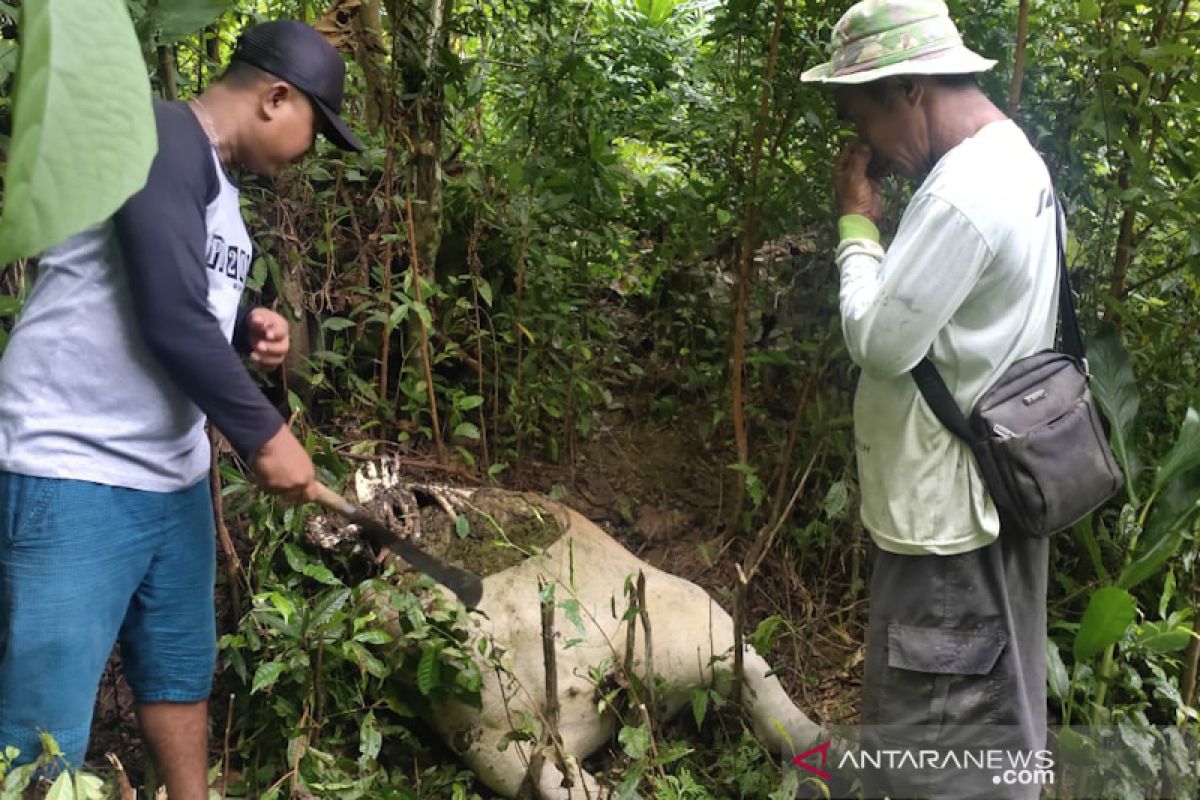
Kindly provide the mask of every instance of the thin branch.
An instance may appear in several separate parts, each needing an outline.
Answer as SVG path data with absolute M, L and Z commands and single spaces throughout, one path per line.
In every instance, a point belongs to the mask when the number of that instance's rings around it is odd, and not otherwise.
M 747 580 L 754 577 L 774 542 L 775 537 L 783 524 L 788 518 L 805 487 L 814 465 L 821 453 L 824 443 L 823 439 L 817 446 L 803 474 L 797 484 L 786 507 L 770 525 L 764 527 L 756 539 L 745 559 L 744 564 Z
M 242 609 L 240 584 L 243 568 L 224 519 L 219 466 L 219 435 L 211 427 L 209 433 L 211 458 L 210 467 L 210 487 L 213 515 L 219 543 L 225 558 L 225 567 L 230 603 L 230 623 L 235 629 Z
M 1187 263 L 1181 259 L 1177 259 L 1167 263 L 1163 268 L 1150 276 L 1127 287 L 1126 288 L 1126 295 L 1136 292 L 1148 285 L 1153 283 L 1187 266 Z
M 626 627 L 626 645 L 623 665 L 625 676 L 632 676 L 634 664 L 636 640 L 637 620 L 637 596 L 631 584 L 628 593 L 628 606 L 625 613 Z
M 766 126 L 770 116 L 771 100 L 784 14 L 784 0 L 776 0 L 774 22 L 768 48 L 768 58 L 750 143 L 750 172 L 743 224 L 742 240 L 738 252 L 738 276 L 735 300 L 730 361 L 732 418 L 738 462 L 747 466 L 749 459 L 749 445 L 744 403 L 745 340 L 750 288 L 753 278 L 753 255 L 762 221 L 760 204 L 757 199 L 759 176 Z M 741 514 L 745 489 L 743 480 L 736 482 L 735 499 L 729 510 L 731 529 L 735 529 L 738 518 Z
M 1018 19 L 1017 39 L 1014 60 L 1013 74 L 1008 99 L 1008 113 L 1011 117 L 1016 115 L 1020 102 L 1027 45 L 1029 22 L 1029 0 L 1020 0 Z
M 539 576 L 538 583 L 541 618 L 541 635 L 545 681 L 545 709 L 546 735 L 552 742 L 561 743 L 561 738 L 559 734 L 560 704 L 558 690 L 557 668 L 555 648 L 554 596 L 545 592 L 546 580 Z
M 737 578 L 733 618 L 734 660 L 731 701 L 740 705 L 744 680 L 744 632 L 746 597 L 750 580 L 755 576 L 784 521 L 789 517 L 806 484 L 815 463 L 821 452 L 821 445 L 817 446 L 786 507 L 776 520 L 762 529 L 745 557 L 744 564 L 736 564 Z
M 382 281 L 384 322 L 380 347 L 379 401 L 384 404 L 388 403 L 389 389 L 391 321 L 393 295 L 392 284 L 393 237 L 388 237 L 383 244 L 382 271 Z M 393 208 L 391 199 L 394 174 L 394 148 L 388 148 L 385 164 L 383 182 L 388 200 L 384 205 L 383 217 L 380 229 L 386 231 L 391 229 Z M 366 279 L 367 286 L 370 277 L 368 269 Z M 364 267 L 366 255 L 363 251 Z
M 431 358 L 428 332 L 422 315 L 418 313 L 417 319 L 421 337 L 421 349 L 423 368 L 430 408 L 432 433 L 439 463 L 446 463 L 441 434 L 437 403 L 431 369 Z M 420 270 L 417 251 L 412 202 L 411 197 L 407 195 L 405 199 L 406 218 L 408 233 L 414 300 L 419 305 L 423 305 L 422 293 L 420 281 Z
M 1192 581 L 1192 591 L 1193 611 L 1196 615 L 1192 633 L 1192 637 L 1185 655 L 1185 669 L 1181 685 L 1184 706 L 1193 707 L 1197 698 L 1197 682 L 1200 669 L 1200 577 L 1194 570 Z
M 746 597 L 749 581 L 741 565 L 736 563 L 737 584 L 735 590 L 735 597 L 733 617 L 734 661 L 730 697 L 731 702 L 736 706 L 741 704 L 744 681 L 744 621 Z
M 655 718 L 656 710 L 652 642 L 652 634 L 647 602 L 646 587 L 646 579 L 643 571 L 639 571 L 637 583 L 638 611 L 643 630 L 645 643 L 645 678 L 647 715 L 651 718 Z
M 223 741 L 222 762 L 220 789 L 220 797 L 223 798 L 227 797 L 227 785 L 229 770 L 230 740 L 231 736 L 233 717 L 233 708 L 236 695 L 231 692 L 228 699 L 226 722 Z

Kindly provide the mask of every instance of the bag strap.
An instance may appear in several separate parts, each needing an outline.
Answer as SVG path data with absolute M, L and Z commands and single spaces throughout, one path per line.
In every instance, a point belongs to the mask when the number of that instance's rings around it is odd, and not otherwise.
M 956 436 L 969 443 L 973 440 L 968 423 L 934 364 L 925 356 L 911 371 L 913 378 L 924 399 L 943 426 Z
M 1079 326 L 1068 272 L 1066 254 L 1065 213 L 1055 192 L 1054 197 L 1056 220 L 1056 243 L 1059 266 L 1058 294 L 1059 304 L 1058 318 L 1060 329 L 1061 351 L 1086 363 L 1086 350 Z
M 1059 268 L 1058 283 L 1059 306 L 1058 319 L 1060 327 L 1061 351 L 1086 362 L 1085 348 L 1078 324 L 1067 268 L 1065 245 L 1065 216 L 1055 192 L 1054 205 L 1057 255 Z M 969 443 L 973 440 L 969 424 L 932 361 L 926 356 L 911 370 L 911 374 L 921 394 L 942 425 L 959 438 Z

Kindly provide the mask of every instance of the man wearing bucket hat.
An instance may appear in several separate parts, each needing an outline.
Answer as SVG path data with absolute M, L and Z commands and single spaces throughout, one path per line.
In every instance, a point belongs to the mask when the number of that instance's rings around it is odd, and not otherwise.
M 295 499 L 312 498 L 316 489 L 313 464 L 280 415 L 256 386 L 234 348 L 267 369 L 279 366 L 288 350 L 287 324 L 278 313 L 238 306 L 253 256 L 230 169 L 271 175 L 312 149 L 317 131 L 345 150 L 362 147 L 339 114 L 346 68 L 340 55 L 315 30 L 299 22 L 276 20 L 246 30 L 224 76 L 191 103 L 155 103 L 159 148 L 145 185 L 110 219 L 43 254 L 36 282 L 0 363 L 0 747 L 17 746 L 23 763 L 39 755 L 39 730 L 53 735 L 70 766 L 82 767 L 99 677 L 115 640 L 121 643 L 122 669 L 134 693 L 138 718 L 172 800 L 207 800 L 207 702 L 215 660 L 213 520 L 207 476 L 211 454 L 203 427 L 207 416 L 252 467 L 262 488 Z
M 862 498 L 861 517 L 874 542 L 861 730 L 865 746 L 1040 751 L 1045 741 L 1045 648 L 1046 541 L 1004 532 L 969 448 L 939 423 L 908 372 L 924 357 L 930 357 L 964 412 L 1016 360 L 1052 345 L 1056 321 L 1056 210 L 1048 171 L 1024 135 L 981 91 L 973 76 L 995 64 L 966 48 L 942 0 L 866 0 L 851 7 L 833 28 L 833 60 L 804 73 L 801 80 L 831 85 L 840 116 L 855 126 L 859 138 L 838 156 L 833 177 L 841 240 L 836 251 L 843 332 L 850 356 L 862 369 L 854 407 L 856 450 Z M 868 797 L 1036 797 L 1038 787 L 996 784 L 991 773 L 971 774 L 948 768 L 864 775 Z M 919 183 L 886 250 L 876 227 L 883 210 L 877 178 L 890 173 Z

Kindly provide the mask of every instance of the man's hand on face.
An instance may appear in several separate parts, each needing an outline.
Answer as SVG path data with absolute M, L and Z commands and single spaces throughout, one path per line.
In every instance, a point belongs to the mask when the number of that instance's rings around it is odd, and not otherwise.
M 301 502 L 314 499 L 316 495 L 316 477 L 314 465 L 306 451 L 287 426 L 283 425 L 259 450 L 253 459 L 252 466 L 258 485 L 263 489 L 293 502 Z
M 871 148 L 860 142 L 854 142 L 846 145 L 836 160 L 833 169 L 833 184 L 838 216 L 857 214 L 867 217 L 877 225 L 883 214 L 882 196 L 878 180 L 867 178 L 867 169 L 872 155 Z
M 289 335 L 287 322 L 281 315 L 271 310 L 259 307 L 250 311 L 247 321 L 247 330 L 251 349 L 250 357 L 252 361 L 269 370 L 279 367 L 288 353 L 289 345 Z

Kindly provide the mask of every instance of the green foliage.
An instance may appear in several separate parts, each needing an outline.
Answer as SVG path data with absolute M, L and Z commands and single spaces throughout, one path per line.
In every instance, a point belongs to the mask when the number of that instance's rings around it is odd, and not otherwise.
M 656 26 L 663 24 L 680 4 L 682 0 L 634 0 L 637 7 L 651 25 Z
M 1105 587 L 1092 594 L 1075 638 L 1074 647 L 1075 659 L 1084 662 L 1121 639 L 1129 625 L 1133 622 L 1136 612 L 1135 601 L 1129 593 L 1116 587 Z
M 1075 531 L 1101 587 L 1091 593 L 1078 626 L 1060 621 L 1058 628 L 1073 631 L 1073 664 L 1069 672 L 1054 641 L 1048 644 L 1048 680 L 1050 695 L 1061 703 L 1063 723 L 1105 727 L 1070 732 L 1063 743 L 1073 762 L 1089 764 L 1092 777 L 1084 776 L 1079 792 L 1102 779 L 1109 785 L 1125 787 L 1121 794 L 1144 791 L 1148 774 L 1162 774 L 1169 784 L 1186 792 L 1200 786 L 1200 776 L 1178 751 L 1185 745 L 1164 731 L 1163 725 L 1187 724 L 1200 720 L 1197 710 L 1184 701 L 1184 651 L 1200 643 L 1193 630 L 1197 609 L 1176 593 L 1175 571 L 1162 569 L 1186 541 L 1193 545 L 1181 567 L 1196 570 L 1196 521 L 1200 513 L 1200 484 L 1195 456 L 1198 421 L 1195 410 L 1187 408 L 1178 438 L 1160 456 L 1156 470 L 1138 470 L 1137 465 L 1154 461 L 1142 458 L 1136 448 L 1141 396 L 1128 355 L 1117 336 L 1108 334 L 1089 347 L 1096 396 L 1112 425 L 1111 438 L 1127 478 L 1127 501 L 1115 519 L 1104 513 L 1076 526 Z M 1105 736 L 1118 736 L 1130 750 L 1144 754 L 1143 770 L 1119 761 L 1107 764 L 1095 758 Z M 1152 609 L 1161 619 L 1147 619 Z
M 0 800 L 19 800 L 30 795 L 31 790 L 27 788 L 35 777 L 41 774 L 45 791 L 44 800 L 109 800 L 117 796 L 115 787 L 107 786 L 100 777 L 86 772 L 73 770 L 64 760 L 62 751 L 52 736 L 46 733 L 40 733 L 42 748 L 36 759 L 22 766 L 13 766 L 21 752 L 13 747 L 6 747 L 0 754 Z
M 687 431 L 749 499 L 739 524 L 752 531 L 779 511 L 814 453 L 812 474 L 771 560 L 838 609 L 854 608 L 863 582 L 850 416 L 853 376 L 839 342 L 828 175 L 842 132 L 826 94 L 794 78 L 825 55 L 836 10 L 825 4 L 785 4 L 761 150 L 750 146 L 763 92 L 775 3 L 699 0 L 609 0 L 593 3 L 500 0 L 446 5 L 445 37 L 430 48 L 412 31 L 431 18 L 424 5 L 384 3 L 379 64 L 400 122 L 367 131 L 364 154 L 335 153 L 325 144 L 266 188 L 242 186 L 259 253 L 248 284 L 257 299 L 281 306 L 312 339 L 307 363 L 269 390 L 296 418 L 324 478 L 345 479 L 346 457 L 427 450 L 437 433 L 458 466 L 494 480 L 540 459 L 579 464 L 582 441 L 618 415 Z M 1200 187 L 1195 180 L 1200 15 L 1193 2 L 1053 1 L 1033 5 L 1019 122 L 1046 157 L 1070 219 L 1069 255 L 1085 330 L 1107 330 L 1090 341 L 1092 383 L 1127 481 L 1125 494 L 1055 543 L 1047 680 L 1063 721 L 1112 722 L 1124 739 L 1146 745 L 1158 727 L 1194 719 L 1185 667 L 1194 639 L 1200 476 L 1200 327 L 1194 319 L 1200 285 Z M 417 719 L 433 698 L 477 699 L 482 677 L 464 647 L 462 613 L 443 598 L 387 587 L 350 556 L 316 556 L 303 542 L 304 513 L 261 498 L 226 464 L 226 506 L 253 543 L 239 623 L 221 638 L 222 679 L 234 695 L 231 796 L 282 797 L 297 789 L 317 796 L 467 798 L 473 781 L 433 747 Z M 137 173 L 133 135 L 110 145 L 95 137 L 133 119 L 136 103 L 109 100 L 120 82 L 96 17 L 114 3 L 21 3 L 20 46 L 0 39 L 0 146 L 6 146 L 5 224 L 25 233 L 36 206 L 29 193 L 57 191 L 55 213 L 87 203 L 95 222 L 102 196 L 73 181 L 98 174 L 75 168 L 59 181 L 49 152 Z M 620 797 L 791 797 L 796 783 L 744 732 L 716 685 L 688 690 L 691 730 L 654 726 L 631 712 L 647 688 L 635 675 L 614 686 L 610 662 L 589 670 L 601 709 L 620 718 L 608 756 Z M 128 0 L 147 70 L 162 79 L 162 56 L 186 98 L 218 74 L 209 47 L 226 57 L 242 24 L 317 10 L 292 0 Z M 1000 63 L 981 83 L 996 100 L 1007 95 L 1014 57 L 1017 4 L 1006 0 L 950 0 L 967 42 Z M 730 406 L 733 270 L 743 245 L 754 251 L 744 374 L 750 453 L 741 459 L 731 451 Z M 66 63 L 106 56 L 86 77 L 103 83 L 103 113 L 45 77 L 47 21 L 69 6 L 68 24 L 87 24 L 87 41 L 70 45 Z M 747 639 L 763 653 L 812 633 L 779 616 L 764 619 Z M 351 62 L 351 116 L 367 118 L 371 74 L 360 57 Z M 28 289 L 22 272 L 5 273 L 0 317 L 14 317 Z M 1176 741 L 1154 741 L 1164 773 L 1191 783 Z M 409 241 L 405 201 L 441 214 Z M 418 326 L 429 330 L 430 377 L 441 429 L 435 432 Z M 436 258 L 422 257 L 419 301 L 409 253 L 437 239 Z M 568 597 L 554 599 L 576 636 L 585 610 Z M 85 113 L 99 131 L 50 123 L 64 109 Z M 510 741 L 536 741 L 541 723 L 516 719 Z M 15 82 L 20 91 L 11 143 L 3 138 Z M 46 124 L 35 130 L 22 104 L 37 101 Z M 1104 779 L 1124 788 L 1135 780 L 1113 767 Z M 381 619 L 375 599 L 386 594 L 394 620 Z M 17 52 L 32 66 L 13 80 Z M 0 2 L 0 17 L 16 19 L 12 4 Z M 49 232 L 21 252 L 50 243 Z
M 1115 336 L 1101 339 L 1102 346 L 1091 350 L 1091 361 L 1095 366 L 1096 397 L 1110 420 L 1114 420 L 1112 427 L 1114 450 L 1127 477 L 1127 493 L 1131 502 L 1120 526 L 1121 532 L 1128 535 L 1128 557 L 1116 582 L 1128 590 L 1154 575 L 1192 533 L 1192 526 L 1200 511 L 1200 416 L 1189 406 L 1184 413 L 1184 421 L 1175 442 L 1164 455 L 1144 494 L 1138 489 L 1141 461 L 1127 443 L 1132 437 L 1140 399 L 1128 357 Z
M 1111 441 L 1113 452 L 1126 478 L 1126 489 L 1132 501 L 1137 502 L 1136 489 L 1139 465 L 1130 451 L 1129 443 L 1133 435 L 1133 426 L 1139 410 L 1140 398 L 1131 363 L 1117 334 L 1110 332 L 1089 342 L 1089 363 L 1092 374 L 1090 387 L 1097 402 L 1111 426 Z
M 230 786 L 230 797 L 259 797 L 297 767 L 296 780 L 318 796 L 361 797 L 444 797 L 464 782 L 429 762 L 428 749 L 411 727 L 411 720 L 428 708 L 431 699 L 451 698 L 478 705 L 483 675 L 466 649 L 466 616 L 460 605 L 432 590 L 427 578 L 407 590 L 395 587 L 392 576 L 365 577 L 353 563 L 323 563 L 299 543 L 306 515 L 256 494 L 243 494 L 245 485 L 234 479 L 228 491 L 229 501 L 249 500 L 243 509 L 255 531 L 256 549 L 248 569 L 255 587 L 251 607 L 234 632 L 223 635 L 219 644 L 228 690 L 235 695 L 233 729 L 237 757 L 256 767 Z M 427 794 L 404 794 L 411 778 L 402 770 L 391 772 L 379 766 L 386 760 L 411 764 L 414 757 L 429 769 Z
M 23 4 L 20 23 L 22 32 L 13 129 L 4 186 L 4 211 L 0 223 L 0 264 L 31 256 L 110 216 L 126 199 L 143 185 L 157 145 L 148 82 L 138 51 L 130 19 L 121 0 L 52 0 Z
M 126 0 L 138 22 L 138 39 L 148 47 L 177 43 L 212 22 L 233 4 L 232 0 Z

